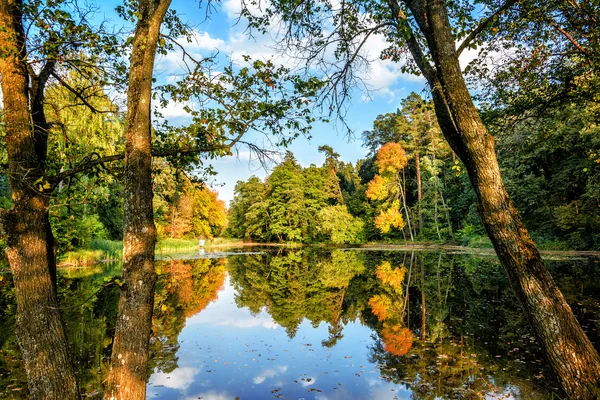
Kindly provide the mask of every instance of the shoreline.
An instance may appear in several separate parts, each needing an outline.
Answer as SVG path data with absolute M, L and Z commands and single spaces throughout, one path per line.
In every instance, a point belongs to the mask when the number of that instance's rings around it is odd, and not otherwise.
M 353 245 L 334 245 L 322 243 L 314 244 L 292 243 L 270 243 L 248 242 L 239 241 L 239 242 L 218 243 L 212 244 L 208 243 L 202 247 L 198 246 L 180 250 L 156 252 L 158 257 L 171 254 L 191 254 L 199 250 L 203 249 L 208 253 L 212 252 L 218 249 L 237 248 L 254 248 L 258 247 L 277 248 L 309 248 L 307 247 L 330 249 L 338 249 L 352 251 L 413 251 L 424 252 L 441 251 L 449 253 L 478 255 L 481 256 L 496 256 L 494 248 L 481 248 L 447 244 L 425 243 L 386 244 L 382 243 L 372 243 Z M 600 251 L 588 250 L 581 251 L 575 250 L 538 250 L 544 259 L 567 258 L 575 258 L 579 257 L 590 258 L 600 258 Z M 111 262 L 119 262 L 120 258 L 103 258 L 78 263 L 68 262 L 58 263 L 57 268 L 85 268 L 100 264 Z

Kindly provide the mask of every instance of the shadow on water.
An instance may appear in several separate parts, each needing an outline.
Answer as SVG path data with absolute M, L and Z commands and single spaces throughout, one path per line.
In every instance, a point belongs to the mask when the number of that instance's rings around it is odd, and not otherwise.
M 148 370 L 148 398 L 172 398 L 186 397 L 259 399 L 266 398 L 327 398 L 331 399 L 394 398 L 509 398 L 544 399 L 561 394 L 496 259 L 460 254 L 310 249 L 290 249 L 211 257 L 160 260 L 155 263 L 159 277 L 156 290 L 151 347 L 152 356 Z M 114 264 L 95 268 L 62 270 L 59 277 L 60 303 L 80 386 L 86 396 L 100 398 L 102 383 L 108 370 L 119 292 L 113 278 L 120 275 L 120 265 Z M 581 258 L 546 262 L 551 272 L 592 342 L 600 346 L 600 268 L 597 258 Z M 3 274 L 0 281 L 0 398 L 27 398 L 26 380 L 14 334 L 14 291 L 9 274 Z

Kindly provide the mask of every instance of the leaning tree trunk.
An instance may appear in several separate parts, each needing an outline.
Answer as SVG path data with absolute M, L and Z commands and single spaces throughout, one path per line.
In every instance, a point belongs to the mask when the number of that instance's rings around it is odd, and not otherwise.
M 35 133 L 29 110 L 29 77 L 25 60 L 26 53 L 20 1 L 2 0 L 0 4 L 0 72 L 2 84 L 9 175 L 13 202 L 13 208 L 2 215 L 2 229 L 7 238 L 6 252 L 12 271 L 17 303 L 16 331 L 27 375 L 30 397 L 34 399 L 78 399 L 79 395 L 69 355 L 67 343 L 58 308 L 54 282 L 55 264 L 48 218 L 48 196 L 43 193 L 44 182 L 37 180 L 43 176 L 43 160 L 36 152 Z
M 156 237 L 156 229 L 153 218 L 152 198 L 151 109 L 151 94 L 154 60 L 162 22 L 171 0 L 139 0 L 138 5 L 139 18 L 137 23 L 130 62 L 128 97 L 128 125 L 126 137 L 123 260 L 123 284 L 121 288 L 115 336 L 112 352 L 111 367 L 106 385 L 105 398 L 109 399 L 130 400 L 145 399 L 148 360 L 156 276 L 154 268 L 154 256 Z
M 427 41 L 435 66 L 434 70 L 423 69 L 431 87 L 437 116 L 444 135 L 465 166 L 477 195 L 479 210 L 484 224 L 498 256 L 506 271 L 513 289 L 520 301 L 551 365 L 566 394 L 572 399 L 597 399 L 600 376 L 600 356 L 585 334 L 545 266 L 519 214 L 509 197 L 503 184 L 495 152 L 493 139 L 484 126 L 470 96 L 461 71 L 444 0 L 426 0 L 424 6 L 419 2 L 410 2 L 411 9 Z M 411 51 L 415 54 L 413 42 Z M 422 64 L 422 57 L 418 62 Z

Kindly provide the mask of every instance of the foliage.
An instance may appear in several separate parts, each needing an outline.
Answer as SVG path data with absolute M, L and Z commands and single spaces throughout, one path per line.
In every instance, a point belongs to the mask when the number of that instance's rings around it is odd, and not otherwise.
M 384 344 L 384 350 L 396 356 L 401 356 L 406 354 L 413 345 L 413 334 L 410 329 L 396 325 L 388 325 L 384 324 L 382 331 L 380 332 L 381 338 Z
M 385 144 L 378 150 L 376 158 L 376 163 L 381 174 L 389 173 L 394 174 L 406 167 L 408 162 L 406 153 L 399 143 L 390 142 Z
M 541 239 L 565 241 L 573 249 L 598 248 L 600 239 L 596 233 L 600 228 L 600 210 L 598 206 L 600 194 L 597 188 L 600 181 L 600 145 L 595 107 L 581 108 L 574 103 L 564 106 L 559 106 L 546 111 L 548 116 L 534 120 L 524 120 L 515 124 L 511 130 L 497 132 L 498 150 L 507 188 L 524 217 L 526 223 Z
M 338 175 L 332 173 L 333 158 L 327 158 L 323 167 L 310 166 L 304 169 L 299 165 L 292 153 L 288 151 L 282 163 L 275 167 L 264 183 L 254 176 L 245 182 L 238 181 L 235 190 L 235 196 L 230 206 L 230 220 L 228 230 L 229 235 L 256 241 L 291 241 L 309 243 L 319 241 L 335 243 L 361 243 L 364 239 L 362 221 L 349 213 L 348 208 L 343 204 L 344 200 Z
M 188 238 L 192 237 L 210 239 L 221 234 L 227 222 L 226 212 L 224 202 L 219 200 L 215 191 L 197 182 L 188 176 L 185 172 L 176 170 L 170 165 L 164 162 L 157 168 L 155 174 L 155 199 L 154 203 L 155 219 L 160 238 L 167 237 L 174 239 Z
M 277 255 L 237 256 L 229 258 L 229 271 L 233 284 L 237 291 L 236 304 L 241 307 L 248 307 L 251 312 L 258 313 L 265 307 L 275 322 L 282 326 L 290 337 L 294 337 L 299 325 L 305 317 L 316 327 L 323 321 L 333 326 L 339 322 L 342 309 L 342 305 L 349 283 L 353 277 L 363 272 L 364 268 L 360 254 L 335 250 L 329 254 L 321 254 L 318 263 L 312 262 L 315 254 L 309 251 L 299 250 L 286 252 Z
M 392 228 L 399 230 L 403 230 L 405 223 L 399 210 L 400 206 L 399 201 L 393 201 L 389 209 L 385 209 L 380 211 L 379 215 L 376 216 L 374 223 L 375 227 L 383 234 L 386 234 L 390 232 Z
M 403 191 L 402 172 L 407 163 L 406 153 L 398 143 L 387 143 L 378 150 L 375 162 L 379 173 L 370 181 L 366 193 L 367 197 L 371 200 L 379 202 L 379 213 L 375 220 L 375 225 L 381 233 L 388 234 L 392 227 L 402 231 L 406 223 L 403 219 L 400 210 L 403 209 L 406 211 L 406 199 Z M 400 202 L 401 198 L 403 203 L 401 208 Z
M 364 222 L 359 218 L 352 216 L 344 205 L 336 205 L 334 206 L 327 206 L 321 209 L 318 213 L 317 230 L 324 241 L 336 244 L 355 244 L 364 242 Z

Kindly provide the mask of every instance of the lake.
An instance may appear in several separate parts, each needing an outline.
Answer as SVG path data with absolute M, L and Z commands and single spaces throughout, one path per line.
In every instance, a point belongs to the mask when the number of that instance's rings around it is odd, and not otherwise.
M 378 251 L 315 248 L 285 249 L 271 247 L 242 253 L 202 253 L 177 256 L 155 263 L 159 277 L 156 292 L 147 393 L 149 399 L 353 399 L 431 399 L 435 398 L 544 399 L 562 396 L 495 257 L 434 252 Z M 99 399 L 110 356 L 119 291 L 111 280 L 121 272 L 118 263 L 59 271 L 59 297 L 80 385 L 86 396 Z M 593 344 L 600 348 L 600 266 L 597 258 L 561 258 L 546 263 Z M 0 280 L 0 398 L 27 398 L 26 380 L 14 334 L 14 292 L 8 272 Z

